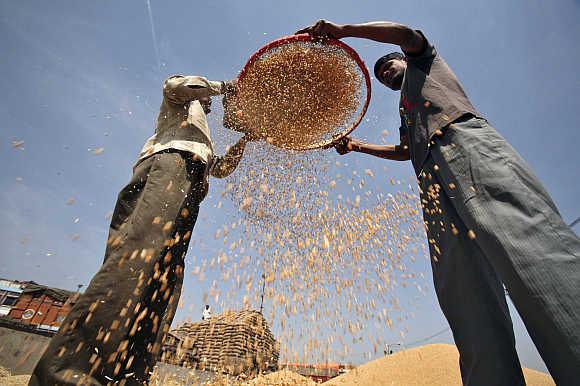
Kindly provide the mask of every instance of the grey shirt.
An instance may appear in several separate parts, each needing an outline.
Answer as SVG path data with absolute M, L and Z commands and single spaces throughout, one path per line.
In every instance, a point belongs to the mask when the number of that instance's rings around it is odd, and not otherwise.
M 438 131 L 443 129 L 455 120 L 468 113 L 480 116 L 469 100 L 455 75 L 446 63 L 438 54 L 435 49 L 425 38 L 425 48 L 421 54 L 417 55 L 407 54 L 407 67 L 401 89 L 400 107 L 401 119 L 401 134 L 408 137 L 410 155 L 415 171 L 418 175 L 429 152 L 431 139 Z

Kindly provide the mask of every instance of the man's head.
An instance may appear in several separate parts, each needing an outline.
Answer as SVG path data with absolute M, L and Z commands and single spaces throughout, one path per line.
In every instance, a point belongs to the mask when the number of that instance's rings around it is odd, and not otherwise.
M 374 67 L 374 73 L 377 80 L 393 90 L 400 90 L 402 85 L 405 71 L 407 67 L 406 59 L 403 54 L 397 52 L 393 52 L 382 57 L 377 60 Z
M 198 99 L 198 100 L 201 105 L 203 109 L 205 114 L 209 114 L 211 111 L 211 99 L 209 96 L 205 96 Z
M 209 310 L 210 306 L 208 305 L 206 305 L 205 308 L 207 310 Z

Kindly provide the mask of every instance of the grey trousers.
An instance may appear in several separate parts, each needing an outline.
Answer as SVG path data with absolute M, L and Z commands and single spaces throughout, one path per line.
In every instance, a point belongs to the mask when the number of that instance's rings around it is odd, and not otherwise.
M 435 288 L 440 305 L 450 325 L 460 353 L 460 367 L 464 385 L 524 385 L 524 380 L 515 347 L 514 334 L 502 284 L 503 283 L 557 385 L 578 385 L 580 381 L 580 240 L 563 221 L 555 205 L 527 164 L 509 144 L 484 119 L 472 118 L 451 124 L 441 137 L 436 137 L 419 179 L 424 216 L 427 230 Z
M 159 353 L 161 342 L 170 325 L 176 310 L 183 280 L 184 259 L 198 212 L 199 204 L 205 193 L 204 178 L 205 164 L 200 161 L 192 161 L 191 154 L 179 152 L 166 152 L 153 155 L 138 164 L 128 185 L 120 192 L 111 222 L 104 263 L 91 281 L 85 292 L 74 306 L 37 365 L 30 381 L 30 385 L 103 385 L 107 384 L 136 385 L 146 382 Z

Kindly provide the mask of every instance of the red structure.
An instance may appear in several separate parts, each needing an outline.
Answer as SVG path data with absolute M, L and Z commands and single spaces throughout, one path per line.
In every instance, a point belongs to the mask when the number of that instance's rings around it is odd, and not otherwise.
M 346 364 L 333 363 L 315 364 L 291 363 L 283 363 L 278 367 L 289 370 L 309 378 L 318 383 L 322 383 L 337 376 L 352 370 L 354 366 Z
M 72 307 L 78 296 L 78 294 L 69 291 L 47 287 L 31 282 L 25 287 L 17 301 L 11 309 L 7 316 L 21 324 L 33 326 L 40 330 L 51 331 L 57 331 Z

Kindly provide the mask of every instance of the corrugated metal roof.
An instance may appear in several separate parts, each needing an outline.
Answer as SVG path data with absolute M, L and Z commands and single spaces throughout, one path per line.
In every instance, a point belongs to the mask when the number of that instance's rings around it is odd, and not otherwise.
M 22 292 L 25 293 L 44 292 L 48 296 L 53 298 L 59 301 L 64 302 L 70 297 L 74 294 L 74 292 L 61 289 L 53 288 L 41 285 L 35 283 L 27 285 Z
M 13 292 L 17 293 L 21 293 L 23 292 L 23 288 L 11 287 L 0 285 L 0 290 L 3 291 Z

